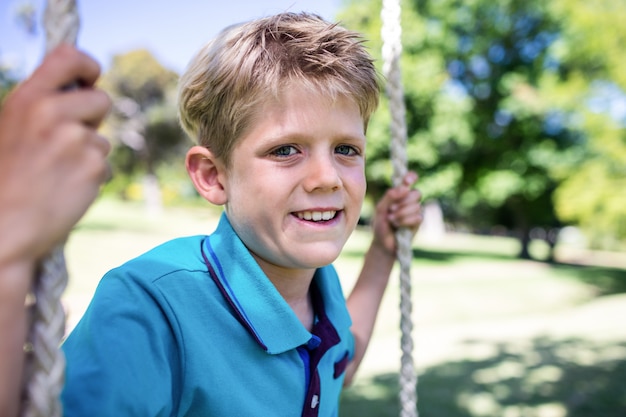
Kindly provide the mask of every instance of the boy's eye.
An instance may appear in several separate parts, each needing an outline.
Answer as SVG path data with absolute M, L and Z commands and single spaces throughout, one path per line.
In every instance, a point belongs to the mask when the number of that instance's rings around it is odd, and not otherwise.
M 271 151 L 272 156 L 277 156 L 281 157 L 285 156 L 289 156 L 293 155 L 297 153 L 297 151 L 295 147 L 290 145 L 285 145 L 277 148 Z
M 336 147 L 336 153 L 347 156 L 351 156 L 358 155 L 361 153 L 355 147 L 348 145 L 340 145 Z

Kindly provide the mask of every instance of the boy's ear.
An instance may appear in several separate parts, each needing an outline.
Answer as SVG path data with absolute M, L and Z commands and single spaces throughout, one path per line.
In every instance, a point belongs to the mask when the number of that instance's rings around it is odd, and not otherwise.
M 201 146 L 194 146 L 186 153 L 186 169 L 196 189 L 200 195 L 210 202 L 217 205 L 224 205 L 227 201 L 227 195 L 224 186 L 224 181 L 226 174 L 226 170 L 222 162 L 216 158 L 210 150 Z

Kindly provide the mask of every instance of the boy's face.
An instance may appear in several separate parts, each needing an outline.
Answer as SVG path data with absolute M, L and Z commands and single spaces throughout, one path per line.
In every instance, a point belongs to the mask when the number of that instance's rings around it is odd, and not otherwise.
M 365 144 L 364 125 L 357 104 L 343 96 L 334 101 L 300 88 L 287 88 L 280 101 L 271 101 L 263 106 L 257 119 L 233 150 L 231 164 L 224 181 L 224 189 L 227 195 L 226 212 L 235 230 L 263 268 L 311 269 L 327 265 L 335 260 L 357 223 L 366 188 L 364 169 Z

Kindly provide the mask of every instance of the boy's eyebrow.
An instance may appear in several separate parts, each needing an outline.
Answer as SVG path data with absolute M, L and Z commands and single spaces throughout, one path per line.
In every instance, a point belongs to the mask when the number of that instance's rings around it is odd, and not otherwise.
M 296 132 L 290 133 L 288 132 L 284 134 L 274 135 L 269 135 L 262 138 L 268 142 L 284 142 L 304 140 L 316 140 L 315 136 L 300 132 Z M 366 142 L 367 139 L 365 133 L 358 135 L 342 133 L 338 133 L 340 134 L 333 135 L 331 139 L 338 141 L 362 142 Z
M 284 130 L 270 132 L 267 138 L 274 138 L 278 140 L 288 138 L 301 139 L 305 139 L 314 138 L 316 134 L 311 133 L 307 130 L 294 130 L 286 129 Z M 356 140 L 366 140 L 366 133 L 362 128 L 357 134 L 353 131 L 343 131 L 341 130 L 332 132 L 331 137 L 337 139 L 343 138 L 347 140 L 351 139 Z

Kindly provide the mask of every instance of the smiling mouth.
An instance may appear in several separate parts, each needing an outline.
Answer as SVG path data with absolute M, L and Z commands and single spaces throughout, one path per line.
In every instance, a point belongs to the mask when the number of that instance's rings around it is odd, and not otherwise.
M 316 222 L 332 220 L 336 215 L 337 211 L 332 210 L 330 211 L 306 211 L 294 213 L 299 219 L 303 220 Z

